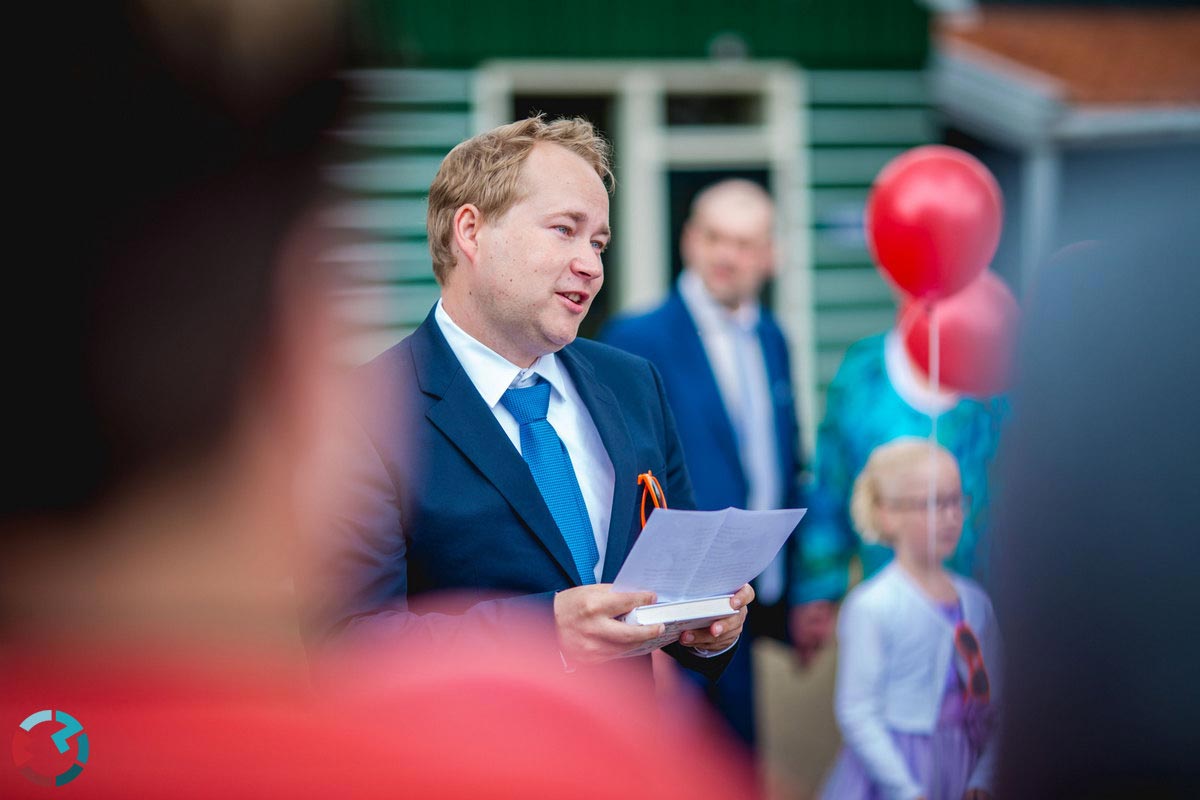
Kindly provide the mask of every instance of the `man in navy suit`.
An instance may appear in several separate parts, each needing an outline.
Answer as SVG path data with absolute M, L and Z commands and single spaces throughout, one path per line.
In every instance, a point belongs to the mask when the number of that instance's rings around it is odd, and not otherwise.
M 576 339 L 577 329 L 604 281 L 602 254 L 609 241 L 608 146 L 587 121 L 535 117 L 488 131 L 457 146 L 444 160 L 430 189 L 427 232 L 442 299 L 413 334 L 360 370 L 365 390 L 377 403 L 357 416 L 355 447 L 346 468 L 354 501 L 343 509 L 319 559 L 323 600 L 310 619 L 318 636 L 415 636 L 424 641 L 475 639 L 482 645 L 533 618 L 547 627 L 547 655 L 572 667 L 620 659 L 661 633 L 661 626 L 632 627 L 614 618 L 654 599 L 649 592 L 613 593 L 611 583 L 640 530 L 638 475 L 649 470 L 659 477 L 673 506 L 693 507 L 691 486 L 661 379 L 650 363 L 599 343 Z M 747 584 L 734 596 L 730 616 L 690 633 L 667 649 L 685 666 L 717 676 L 731 657 L 755 592 Z M 453 614 L 432 599 L 450 592 L 457 598 Z
M 797 474 L 801 458 L 787 344 L 771 314 L 758 303 L 761 290 L 774 271 L 773 206 L 769 195 L 755 182 L 727 179 L 698 193 L 682 233 L 681 247 L 685 268 L 676 288 L 662 305 L 644 315 L 614 319 L 602 333 L 602 340 L 648 359 L 659 368 L 677 423 L 699 509 L 716 510 L 731 506 L 758 510 L 795 507 L 800 504 Z M 706 686 L 710 698 L 744 741 L 753 746 L 755 731 L 750 641 L 745 641 L 719 683 Z M 787 548 L 755 582 L 758 604 L 747 635 L 763 634 L 788 641 Z

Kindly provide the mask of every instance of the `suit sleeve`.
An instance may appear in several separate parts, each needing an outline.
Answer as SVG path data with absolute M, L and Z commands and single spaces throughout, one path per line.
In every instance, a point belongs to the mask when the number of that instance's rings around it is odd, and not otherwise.
M 857 537 L 850 525 L 848 515 L 849 497 L 854 479 L 850 457 L 846 450 L 845 424 L 854 422 L 845 420 L 841 400 L 843 389 L 836 377 L 828 392 L 826 414 L 819 427 L 817 437 L 814 484 L 809 494 L 810 513 L 802 525 L 797 560 L 794 567 L 795 580 L 792 589 L 792 603 L 799 604 L 820 600 L 838 601 L 848 591 L 849 563 L 856 549 Z
M 778 420 L 776 424 L 786 426 L 786 434 L 780 445 L 788 450 L 790 457 L 785 460 L 791 469 L 780 476 L 783 483 L 782 508 L 811 508 L 807 488 L 801 481 L 804 474 L 805 461 L 801 441 L 801 420 L 796 406 L 795 391 L 792 380 L 792 358 L 786 339 L 776 324 L 771 327 L 782 366 L 782 374 L 787 377 L 788 401 L 781 410 L 785 418 Z M 798 596 L 802 594 L 804 587 L 801 582 L 804 575 L 799 568 L 803 555 L 803 540 L 807 527 L 803 519 L 785 544 L 784 556 L 788 566 L 785 573 L 788 581 L 786 590 L 788 605 L 794 605 Z M 786 625 L 781 633 L 787 642 L 791 642 L 791 635 Z
M 783 476 L 784 484 L 784 508 L 805 507 L 806 495 L 801 479 L 805 468 L 805 456 L 801 443 L 802 422 L 795 400 L 795 390 L 790 379 L 792 374 L 792 359 L 789 347 L 781 331 L 777 330 L 782 356 L 784 373 L 789 379 L 788 384 L 791 389 L 791 398 L 789 414 L 790 432 L 786 446 L 790 448 L 792 455 L 792 473 Z M 793 536 L 794 540 L 799 536 Z
M 429 647 L 455 648 L 468 645 L 486 648 L 489 642 L 511 643 L 514 631 L 528 632 L 534 641 L 546 640 L 546 656 L 558 659 L 553 624 L 553 592 L 476 602 L 461 613 L 416 613 L 409 604 L 407 546 L 401 511 L 403 500 L 376 443 L 361 423 L 354 419 L 347 427 L 335 453 L 328 454 L 335 464 L 340 493 L 330 509 L 315 516 L 321 521 L 307 538 L 298 572 L 304 634 L 310 650 L 335 642 L 357 646 L 366 640 L 394 642 L 403 640 Z

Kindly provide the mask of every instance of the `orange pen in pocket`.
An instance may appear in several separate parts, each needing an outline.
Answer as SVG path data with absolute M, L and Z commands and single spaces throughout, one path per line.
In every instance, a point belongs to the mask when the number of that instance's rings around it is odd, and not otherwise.
M 637 481 L 643 488 L 640 507 L 641 525 L 645 527 L 647 517 L 646 506 L 647 496 L 651 500 L 654 508 L 667 508 L 666 498 L 660 483 L 650 470 L 638 475 Z

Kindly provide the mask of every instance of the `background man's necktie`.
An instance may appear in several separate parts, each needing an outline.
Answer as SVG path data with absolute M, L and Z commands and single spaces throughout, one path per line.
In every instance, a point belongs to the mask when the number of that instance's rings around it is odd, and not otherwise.
M 780 483 L 774 443 L 775 423 L 770 394 L 769 376 L 763 371 L 766 382 L 752 379 L 749 369 L 752 360 L 760 364 L 764 363 L 757 330 L 731 325 L 735 349 L 740 391 L 739 410 L 735 415 L 740 459 L 748 482 L 747 508 L 754 510 L 774 509 L 779 505 Z M 770 605 L 778 601 L 784 592 L 786 548 L 783 549 L 754 582 L 759 602 Z
M 598 552 L 589 517 L 569 454 L 553 427 L 546 418 L 551 387 L 544 379 L 539 378 L 537 383 L 529 387 L 507 389 L 500 401 L 518 422 L 522 454 L 543 497 L 571 552 L 583 584 L 595 584 L 594 570 L 598 560 Z

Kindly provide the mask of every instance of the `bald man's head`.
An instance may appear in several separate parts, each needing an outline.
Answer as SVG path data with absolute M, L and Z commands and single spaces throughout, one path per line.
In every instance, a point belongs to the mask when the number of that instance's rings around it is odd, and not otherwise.
M 711 295 L 724 306 L 733 309 L 757 298 L 765 283 L 774 274 L 775 258 L 773 242 L 773 204 L 767 192 L 759 185 L 747 180 L 728 180 L 711 185 L 696 196 L 683 231 L 681 246 L 685 267 L 698 275 Z

